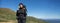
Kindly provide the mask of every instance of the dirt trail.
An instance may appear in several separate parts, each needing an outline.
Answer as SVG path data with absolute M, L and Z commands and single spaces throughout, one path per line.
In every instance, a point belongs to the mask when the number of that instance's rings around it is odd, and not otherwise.
M 1 23 L 17 23 L 17 21 L 9 20 L 11 21 L 5 22 L 0 22 Z

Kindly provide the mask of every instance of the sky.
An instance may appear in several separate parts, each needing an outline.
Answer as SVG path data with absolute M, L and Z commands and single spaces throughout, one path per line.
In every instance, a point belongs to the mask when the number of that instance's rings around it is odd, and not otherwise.
M 22 2 L 25 6 L 26 4 L 27 11 L 27 15 L 30 16 L 31 16 L 42 19 L 60 19 L 60 0 L 0 0 L 0 8 L 9 8 L 15 11 L 17 11 L 18 7 L 18 4 Z

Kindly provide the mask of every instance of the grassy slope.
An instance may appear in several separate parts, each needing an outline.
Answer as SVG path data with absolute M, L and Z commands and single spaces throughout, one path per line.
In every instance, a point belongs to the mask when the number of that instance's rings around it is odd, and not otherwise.
M 0 22 L 1 22 L 5 21 L 3 22 L 10 20 L 16 20 L 16 14 L 15 16 L 16 13 L 10 9 L 6 8 L 0 8 Z M 27 23 L 47 23 L 45 21 L 36 19 L 37 18 L 31 17 L 27 17 Z
M 0 21 L 5 20 L 5 21 L 10 20 L 15 20 L 16 19 L 15 12 L 7 8 L 0 8 Z

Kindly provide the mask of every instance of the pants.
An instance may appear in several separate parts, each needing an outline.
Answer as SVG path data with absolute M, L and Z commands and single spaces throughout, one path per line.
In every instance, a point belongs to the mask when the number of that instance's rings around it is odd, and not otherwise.
M 26 23 L 26 18 L 25 17 L 23 18 L 17 18 L 18 22 L 19 23 Z
M 18 23 L 26 23 L 26 20 L 20 19 L 19 18 Z

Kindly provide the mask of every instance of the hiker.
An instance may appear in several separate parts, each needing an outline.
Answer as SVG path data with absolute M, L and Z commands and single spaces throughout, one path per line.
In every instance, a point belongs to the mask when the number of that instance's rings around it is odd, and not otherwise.
M 16 14 L 18 22 L 19 23 L 26 23 L 26 15 L 27 15 L 26 11 L 27 11 L 25 6 L 21 3 L 19 5 L 19 10 L 17 10 L 17 14 Z

